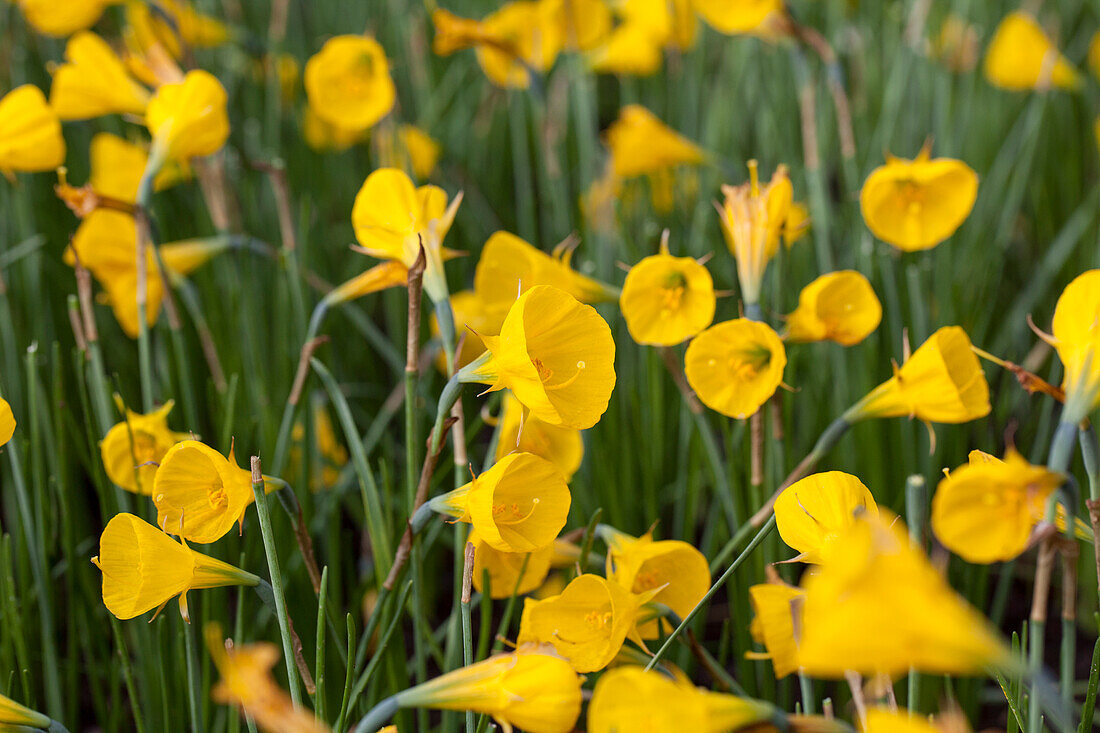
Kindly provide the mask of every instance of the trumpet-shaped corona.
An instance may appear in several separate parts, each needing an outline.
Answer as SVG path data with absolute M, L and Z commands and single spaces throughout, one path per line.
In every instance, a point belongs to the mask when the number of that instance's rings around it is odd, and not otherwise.
M 90 31 L 82 31 L 69 38 L 65 52 L 66 63 L 55 69 L 50 94 L 50 104 L 62 120 L 82 120 L 109 114 L 143 114 L 150 98 L 149 92 L 131 77 L 122 61 L 110 46 L 101 37 Z
M 142 414 L 125 409 L 126 419 L 110 428 L 100 444 L 101 455 L 108 478 L 118 486 L 132 492 L 151 496 L 158 464 L 172 445 L 189 437 L 188 433 L 174 432 L 168 428 L 167 418 L 175 403 L 170 400 L 160 408 L 149 414 Z
M 877 328 L 881 320 L 882 310 L 881 305 L 870 284 L 861 273 L 850 269 L 822 275 L 804 288 L 799 295 L 799 305 L 787 318 L 787 340 L 794 342 L 806 342 L 830 340 L 845 346 L 850 346 L 859 343 Z
M 113 4 L 119 0 L 68 0 L 61 2 L 54 0 L 15 0 L 27 21 L 37 32 L 54 37 L 66 37 L 78 31 L 90 28 L 99 20 L 107 6 Z
M 14 172 L 37 172 L 53 170 L 64 163 L 66 148 L 59 119 L 41 91 L 33 85 L 21 85 L 0 98 L 0 171 L 8 175 Z
M 375 39 L 356 35 L 341 35 L 328 40 L 317 54 L 310 58 L 305 67 L 304 80 L 310 108 L 322 120 L 342 130 L 361 132 L 372 127 L 392 110 L 397 95 L 384 49 Z
M 0 448 L 5 445 L 12 439 L 17 424 L 12 410 L 9 403 L 0 397 Z
M 52 722 L 48 717 L 26 707 L 5 696 L 0 695 L 0 725 L 9 726 L 23 726 L 36 729 L 46 729 L 50 727 Z
M 497 442 L 496 461 L 500 460 L 513 451 L 531 453 L 552 462 L 567 483 L 582 463 L 584 446 L 580 431 L 549 424 L 532 415 L 524 416 L 524 407 L 510 392 L 506 392 L 502 404 L 502 413 L 500 419 L 500 435 Z
M 709 326 L 713 320 L 716 304 L 712 278 L 704 265 L 689 257 L 675 257 L 669 254 L 667 247 L 663 245 L 661 251 L 640 261 L 627 274 L 620 299 L 620 308 L 631 336 L 637 343 L 661 346 L 672 346 L 691 338 Z
M 225 89 L 213 75 L 201 70 L 192 70 L 187 73 L 181 82 L 165 84 L 159 87 L 149 103 L 146 112 L 146 124 L 154 139 L 154 153 L 174 159 L 182 159 L 211 155 L 221 149 L 229 136 L 229 124 L 226 110 L 227 98 Z
M 691 387 L 705 405 L 729 417 L 744 419 L 756 412 L 774 393 L 782 381 L 783 371 L 787 360 L 783 345 L 778 335 L 767 324 L 741 318 L 713 325 L 691 340 L 685 355 L 685 373 Z
M 867 487 L 855 476 L 839 471 L 830 471 L 805 477 L 785 489 L 776 500 L 774 507 L 777 528 L 784 542 L 800 554 L 797 559 L 809 563 L 821 563 L 833 542 L 840 536 L 864 513 L 878 515 L 877 504 Z
M 1052 325 L 1053 336 L 1047 339 L 1056 349 L 1064 368 L 1063 386 L 1066 396 L 1066 407 L 1062 417 L 1063 422 L 1079 423 L 1093 410 L 1100 406 L 1100 269 L 1094 269 L 1081 274 L 1066 286 L 1057 303 Z

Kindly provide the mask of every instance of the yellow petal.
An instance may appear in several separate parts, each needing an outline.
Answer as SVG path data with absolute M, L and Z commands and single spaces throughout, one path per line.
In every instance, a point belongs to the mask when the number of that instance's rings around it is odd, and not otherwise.
M 628 105 L 621 110 L 618 119 L 608 128 L 606 135 L 614 172 L 617 177 L 623 178 L 650 173 L 666 168 L 682 165 L 694 165 L 704 162 L 705 156 L 700 148 L 662 123 L 653 113 L 639 105 Z
M 1082 77 L 1066 58 L 1059 53 L 1033 16 L 1023 11 L 1014 11 L 1005 17 L 997 28 L 986 52 L 984 69 L 986 77 L 991 84 L 1008 90 L 1027 90 L 1049 85 L 1056 88 L 1075 89 L 1082 85 Z
M 76 33 L 68 42 L 65 52 L 67 62 L 56 69 L 51 88 L 50 103 L 62 120 L 81 120 L 108 114 L 143 114 L 149 99 L 149 91 L 132 79 L 122 61 L 114 51 L 101 37 L 90 31 Z
M 161 85 L 150 101 L 146 113 L 146 124 L 154 139 L 154 144 L 160 147 L 169 158 L 182 159 L 210 155 L 218 151 L 224 145 L 229 133 L 229 124 L 226 109 L 227 98 L 225 90 L 214 76 L 202 70 L 194 70 L 187 73 L 182 82 Z
M 9 403 L 0 397 L 0 447 L 4 446 L 10 441 L 13 436 L 16 425 L 16 421 Z
M 23 85 L 12 90 L 0 100 L 0 171 L 36 172 L 54 170 L 64 163 L 66 148 L 62 135 L 60 122 L 55 112 L 49 106 L 44 95 L 36 86 Z
M 750 417 L 772 396 L 782 380 L 783 371 L 787 361 L 784 348 L 777 334 L 766 324 L 741 318 L 713 325 L 690 341 L 685 357 L 685 373 L 691 387 L 705 405 L 727 416 L 742 419 Z
M 671 346 L 691 338 L 710 325 L 713 320 L 716 304 L 712 278 L 706 268 L 691 257 L 678 258 L 663 253 L 644 258 L 628 272 L 620 299 L 620 308 L 632 337 L 640 344 Z
M 778 531 L 786 544 L 799 553 L 802 561 L 809 563 L 822 562 L 831 544 L 851 526 L 862 513 L 878 514 L 877 504 L 867 487 L 855 476 L 839 471 L 830 471 L 805 477 L 785 489 L 776 500 L 774 508 Z
M 881 320 L 882 310 L 881 305 L 870 284 L 862 274 L 850 269 L 821 275 L 800 292 L 798 308 L 788 316 L 786 337 L 789 341 L 800 342 L 831 340 L 846 346 L 859 343 L 877 328 Z

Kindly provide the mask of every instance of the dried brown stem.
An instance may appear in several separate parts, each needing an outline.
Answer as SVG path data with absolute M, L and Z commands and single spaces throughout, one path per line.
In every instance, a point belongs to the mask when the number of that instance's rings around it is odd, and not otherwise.
M 475 546 L 472 542 L 467 542 L 464 551 L 464 561 L 463 578 L 461 596 L 461 603 L 468 605 L 471 603 L 472 593 L 472 582 L 475 554 Z
M 1098 583 L 1098 589 L 1100 589 L 1100 500 L 1087 499 L 1086 506 L 1088 510 L 1094 538 L 1094 551 Z
M 309 370 L 309 363 L 312 356 L 316 349 L 329 340 L 329 336 L 320 336 L 307 341 L 303 346 L 300 353 L 300 357 L 291 391 L 287 401 L 292 405 L 297 405 L 301 397 Z
M 1049 538 L 1041 544 L 1038 555 L 1034 581 L 1033 601 L 1029 619 L 1034 623 L 1045 623 L 1047 619 L 1047 611 L 1051 581 L 1055 555 L 1056 545 L 1053 538 Z M 1042 643 L 1038 641 L 1031 641 L 1028 643 Z
M 760 487 L 763 483 L 763 445 L 764 441 L 763 418 L 763 410 L 757 410 L 750 418 L 751 447 L 750 460 L 750 482 L 753 487 Z

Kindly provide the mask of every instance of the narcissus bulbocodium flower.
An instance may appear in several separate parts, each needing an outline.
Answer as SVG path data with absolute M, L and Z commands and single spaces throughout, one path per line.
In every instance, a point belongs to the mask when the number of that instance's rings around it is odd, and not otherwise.
M 606 573 L 608 579 L 636 594 L 642 594 L 657 589 L 651 602 L 665 604 L 680 618 L 686 618 L 710 588 L 711 576 L 706 558 L 699 550 L 686 542 L 675 540 L 654 541 L 651 532 L 636 538 L 604 525 L 600 525 L 599 534 L 607 544 Z M 659 638 L 661 625 L 667 632 L 672 629 L 666 619 L 647 621 L 639 625 L 638 632 L 643 639 Z
M 427 179 L 434 170 L 442 151 L 440 144 L 421 128 L 408 124 L 403 124 L 396 127 L 387 126 L 385 130 L 380 129 L 373 134 L 378 157 L 384 167 L 399 168 L 411 173 L 413 177 L 422 180 Z
M 662 242 L 660 253 L 645 258 L 632 267 L 627 274 L 619 301 L 622 314 L 632 337 L 639 344 L 670 346 L 678 344 L 696 335 L 712 323 L 717 303 L 712 279 L 706 267 L 691 257 L 675 257 L 670 254 L 666 243 Z
M 1057 351 L 1064 368 L 1063 389 L 1066 395 L 1066 406 L 1061 418 L 1063 422 L 1078 423 L 1100 405 L 1100 268 L 1079 275 L 1065 287 L 1057 303 L 1052 324 L 1052 335 L 1041 334 Z
M 977 357 L 972 350 L 970 339 L 962 328 L 955 326 L 939 328 L 901 367 L 894 366 L 895 375 L 877 387 L 846 412 L 844 417 L 849 423 L 868 418 L 907 416 L 934 423 L 964 423 L 984 416 L 990 413 L 989 389 Z
M 770 659 L 777 679 L 785 677 L 798 669 L 798 637 L 801 627 L 802 610 L 805 594 L 801 589 L 781 582 L 770 582 L 751 586 L 749 590 L 754 616 L 750 626 L 750 634 L 755 642 L 764 645 L 766 652 L 746 652 L 746 659 Z
M 148 164 L 149 155 L 145 148 L 110 133 L 98 133 L 92 138 L 89 153 L 91 171 L 88 182 L 96 196 L 110 199 L 115 202 L 135 204 L 141 179 Z M 154 190 L 165 189 L 187 177 L 190 171 L 183 162 L 168 164 L 161 168 L 154 181 Z
M 722 0 L 691 0 L 694 8 L 708 25 L 725 34 L 747 34 L 773 37 L 783 32 L 785 25 L 785 12 L 783 0 L 743 0 L 733 3 Z
M 243 524 L 244 512 L 254 500 L 250 471 L 237 466 L 232 452 L 226 457 L 197 440 L 184 440 L 172 446 L 164 456 L 155 475 L 152 496 L 158 512 L 157 522 L 165 531 L 196 543 L 205 544 L 216 541 L 229 532 L 235 523 Z
M 142 414 L 125 408 L 126 419 L 110 428 L 100 444 L 100 452 L 108 478 L 121 488 L 140 494 L 151 495 L 158 465 L 172 445 L 188 438 L 189 434 L 170 430 L 167 423 L 168 416 L 175 403 L 170 400 L 152 413 Z
M 479 592 L 485 592 L 484 583 L 484 572 L 489 571 L 490 597 L 496 599 L 527 594 L 541 586 L 549 572 L 554 551 L 554 542 L 530 552 L 505 552 L 495 548 L 483 540 L 475 528 L 468 535 L 467 541 L 475 545 L 472 581 L 474 588 Z
M 1081 86 L 1082 80 L 1080 73 L 1057 49 L 1033 16 L 1023 11 L 1015 11 L 1006 16 L 999 25 L 986 51 L 984 70 L 987 80 L 995 86 L 1010 90 L 1025 90 L 1047 88 L 1075 89 Z
M 448 254 L 441 245 L 449 229 L 462 198 L 461 192 L 448 204 L 446 191 L 434 185 L 416 186 L 403 171 L 393 168 L 382 168 L 374 171 L 368 176 L 356 197 L 352 213 L 352 224 L 363 252 L 377 258 L 401 263 L 406 269 L 414 266 L 422 245 L 425 252 L 426 266 L 423 282 L 425 291 L 434 304 L 446 300 L 448 295 L 442 262 Z
M 870 491 L 856 476 L 839 471 L 829 471 L 808 476 L 787 487 L 777 498 L 774 507 L 777 528 L 784 542 L 799 553 L 797 560 L 808 563 L 819 563 L 823 561 L 833 543 L 865 512 L 877 516 L 878 507 Z
M 148 3 L 138 0 L 127 0 L 126 7 L 127 33 L 135 46 L 144 51 L 155 45 L 161 46 L 176 59 L 182 58 L 184 47 L 199 48 L 209 48 L 223 44 L 230 38 L 230 32 L 226 25 L 215 18 L 198 12 L 191 3 L 184 0 L 157 0 L 157 12 L 152 12 Z
M 462 487 L 432 499 L 430 503 L 432 510 L 472 524 L 481 539 L 494 548 L 507 552 L 531 552 L 549 545 L 565 525 L 571 500 L 569 489 L 560 473 L 549 461 L 529 453 L 512 453 Z
M 65 255 L 65 261 L 72 266 L 78 257 L 81 264 L 93 274 L 105 290 L 106 299 L 124 332 L 131 338 L 136 338 L 139 331 L 137 298 L 138 278 L 136 261 L 137 229 L 133 215 L 112 209 L 100 208 L 91 212 L 80 224 Z M 186 275 L 226 248 L 229 243 L 223 238 L 166 243 L 158 248 L 169 277 Z M 146 322 L 150 327 L 156 323 L 164 293 L 164 286 L 153 252 L 147 248 L 146 263 Z
M 793 342 L 807 342 L 830 340 L 845 346 L 858 344 L 877 328 L 881 320 L 882 310 L 881 305 L 866 277 L 857 271 L 843 270 L 822 275 L 800 291 L 798 308 L 787 317 L 787 331 L 784 338 Z
M 514 726 L 532 733 L 568 733 L 572 731 L 580 713 L 583 680 L 566 661 L 545 647 L 521 647 L 512 653 L 493 656 L 485 660 L 450 672 L 423 684 L 398 693 L 396 697 L 399 707 L 421 707 L 460 711 L 467 710 L 491 716 L 506 733 L 511 733 Z
M 0 447 L 4 446 L 10 441 L 14 434 L 16 423 L 13 412 L 8 402 L 0 397 Z
M 474 289 L 484 314 L 483 328 L 471 325 L 479 335 L 497 335 L 509 310 L 520 294 L 540 285 L 552 286 L 561 289 L 583 303 L 611 302 L 617 298 L 617 291 L 612 287 L 576 272 L 570 265 L 574 249 L 569 240 L 557 246 L 551 254 L 543 252 L 518 236 L 505 231 L 498 231 L 491 235 L 484 244 L 475 270 Z
M 784 348 L 778 334 L 765 323 L 739 318 L 713 325 L 697 336 L 690 342 L 685 355 L 685 373 L 691 387 L 705 405 L 729 417 L 744 419 L 756 412 L 774 393 L 782 381 L 783 371 L 787 361 Z
M 793 199 L 793 189 L 784 165 L 779 166 L 768 183 L 762 187 L 759 182 L 757 161 L 751 159 L 748 163 L 750 174 L 750 182 L 737 186 L 723 185 L 724 202 L 720 205 L 716 204 L 724 237 L 729 250 L 735 257 L 742 296 L 746 304 L 758 303 L 760 284 L 767 266 L 775 254 L 789 217 Z
M 13 172 L 36 172 L 54 170 L 64 163 L 66 148 L 62 135 L 60 122 L 55 112 L 48 104 L 41 90 L 32 85 L 23 85 L 12 90 L 0 99 L 0 172 L 10 178 Z
M 632 104 L 621 108 L 618 119 L 606 130 L 606 141 L 611 157 L 611 169 L 614 176 L 621 179 L 652 173 L 683 165 L 695 165 L 704 162 L 706 157 L 702 149 L 664 124 L 649 110 L 639 105 Z
M 500 460 L 513 451 L 531 453 L 552 462 L 567 483 L 581 464 L 584 453 L 584 446 L 580 431 L 549 424 L 532 415 L 524 416 L 524 406 L 509 392 L 505 392 L 500 420 L 500 433 L 496 450 L 496 461 Z
M 977 174 L 964 161 L 948 158 L 931 159 L 931 147 L 927 145 L 911 160 L 888 156 L 885 164 L 871 172 L 860 191 L 861 210 L 865 223 L 875 236 L 901 250 L 908 252 L 929 249 L 952 236 L 969 215 L 975 203 L 979 183 Z
M 329 729 L 304 709 L 295 707 L 291 699 L 277 684 L 270 671 L 280 658 L 279 648 L 267 641 L 235 646 L 231 640 L 224 639 L 220 626 L 214 622 L 204 629 L 207 646 L 221 679 L 212 689 L 212 697 L 216 702 L 237 707 L 267 733 L 328 733 Z
M 149 102 L 146 112 L 146 125 L 153 138 L 153 157 L 159 161 L 165 158 L 182 159 L 211 155 L 221 149 L 229 136 L 229 125 L 226 108 L 227 96 L 222 84 L 210 73 L 200 70 L 192 70 L 187 73 L 181 82 L 160 85 Z
M 555 3 L 531 0 L 514 0 L 503 5 L 480 21 L 460 17 L 440 8 L 432 12 L 432 21 L 436 31 L 432 49 L 437 55 L 445 56 L 466 48 L 475 48 L 479 65 L 492 83 L 500 87 L 526 89 L 531 84 L 531 75 L 548 71 L 553 65 L 564 44 L 566 28 L 562 21 L 562 16 Z
M 193 551 L 184 543 L 177 542 L 156 527 L 131 514 L 121 513 L 112 518 L 104 530 L 100 540 L 100 554 L 91 560 L 103 573 L 102 589 L 103 601 L 108 610 L 121 620 L 128 620 L 165 605 L 178 594 L 181 613 L 188 620 L 186 595 L 189 590 L 239 585 L 256 587 L 260 582 L 260 578 L 214 558 Z
M 988 667 L 1011 668 L 1014 657 L 990 623 L 954 591 L 908 538 L 903 522 L 881 509 L 878 517 L 867 512 L 832 543 L 823 564 L 805 577 L 802 586 L 806 593 L 798 658 L 801 668 L 814 677 L 842 677 L 849 669 L 866 675 L 883 674 L 892 676 L 907 673 L 911 667 L 923 672 L 963 675 L 980 673 Z
M 363 131 L 373 126 L 392 110 L 397 94 L 383 47 L 373 38 L 355 35 L 341 35 L 328 40 L 317 54 L 310 58 L 306 65 L 304 79 L 310 107 L 318 117 L 341 129 Z
M 1041 466 L 1033 466 L 1011 448 L 1003 461 L 980 451 L 971 451 L 969 463 L 950 472 L 939 484 L 932 501 L 931 525 L 936 536 L 945 547 L 969 562 L 983 564 L 1013 559 L 1027 549 L 1032 531 L 1044 517 L 1048 497 L 1064 482 L 1064 477 Z
M 861 726 L 862 733 L 946 733 L 946 731 L 930 723 L 927 718 L 905 712 L 895 712 L 882 708 L 871 708 L 867 710 L 865 724 Z M 959 733 L 970 730 L 967 725 L 961 729 L 949 729 Z
M 571 581 L 560 595 L 540 600 L 525 599 L 518 641 L 520 645 L 533 642 L 552 645 L 579 673 L 600 671 L 615 658 L 628 637 L 645 647 L 635 627 L 643 608 L 659 590 L 653 589 L 637 595 L 613 581 L 591 574 L 583 574 Z
M 490 385 L 489 392 L 508 388 L 532 415 L 549 424 L 574 429 L 586 429 L 595 425 L 606 410 L 616 379 L 614 368 L 615 344 L 608 325 L 593 307 L 581 303 L 568 293 L 556 287 L 541 285 L 529 290 L 515 300 L 503 322 L 499 336 L 481 336 L 488 351 L 461 371 L 458 378 L 465 382 L 478 382 Z
M 26 707 L 0 694 L 0 724 L 14 726 L 24 726 L 37 729 L 46 729 L 50 727 L 52 722 L 48 717 Z
M 16 0 L 26 20 L 37 32 L 54 37 L 64 37 L 81 30 L 89 28 L 98 21 L 107 6 L 115 4 L 120 0 L 68 0 L 61 2 L 54 0 Z
M 640 666 L 620 666 L 603 674 L 597 683 L 588 710 L 587 733 L 613 733 L 629 731 L 691 731 L 695 733 L 727 733 L 769 720 L 774 715 L 774 708 L 768 703 L 710 691 L 695 686 L 679 672 L 674 679 L 659 671 L 646 671 Z
M 685 51 L 694 45 L 697 27 L 697 21 L 690 0 L 626 0 L 616 7 L 621 22 L 612 30 L 601 37 L 602 42 L 595 47 L 589 57 L 589 65 L 595 72 L 606 73 L 648 75 L 657 71 L 661 65 L 665 46 Z
M 62 120 L 82 120 L 109 114 L 143 114 L 150 99 L 149 91 L 132 78 L 123 62 L 107 42 L 93 32 L 83 30 L 70 38 L 65 49 L 66 62 L 54 70 L 50 94 L 50 104 Z

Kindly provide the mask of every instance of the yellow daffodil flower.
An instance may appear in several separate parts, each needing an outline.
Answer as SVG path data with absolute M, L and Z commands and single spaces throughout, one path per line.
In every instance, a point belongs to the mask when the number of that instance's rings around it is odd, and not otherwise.
M 978 673 L 989 667 L 1012 669 L 1013 655 L 988 621 L 956 594 L 909 540 L 902 522 L 881 509 L 878 517 L 867 512 L 834 542 L 824 564 L 803 579 L 806 594 L 798 664 L 813 677 L 841 677 L 849 670 L 865 674 L 905 675 L 911 667 L 923 672 L 959 675 Z
M 904 711 L 898 712 L 885 708 L 874 707 L 867 710 L 865 724 L 861 727 L 862 733 L 970 733 L 971 729 L 964 715 L 958 712 L 938 716 L 934 719 Z
M 183 159 L 211 155 L 221 149 L 229 136 L 229 124 L 226 109 L 227 98 L 225 90 L 214 76 L 202 70 L 188 71 L 182 82 L 166 84 L 159 87 L 149 103 L 146 112 L 146 125 L 154 139 L 153 156 L 159 158 Z
M 806 342 L 830 340 L 845 346 L 858 344 L 877 328 L 881 320 L 882 310 L 880 303 L 867 279 L 859 272 L 852 270 L 843 270 L 822 275 L 800 291 L 798 308 L 788 316 L 786 339 L 793 342 Z
M 124 114 L 143 115 L 150 98 L 149 91 L 132 78 L 123 62 L 106 41 L 91 31 L 81 31 L 70 38 L 65 49 L 66 62 L 54 71 L 50 95 L 50 104 L 62 120 L 82 120 L 109 114 Z
M 132 619 L 153 609 L 162 607 L 174 597 L 179 596 L 181 614 L 188 620 L 186 593 L 191 590 L 239 585 L 256 586 L 261 582 L 258 577 L 216 559 L 193 551 L 184 543 L 178 543 L 158 528 L 131 514 L 123 513 L 112 518 L 103 532 L 100 541 L 100 554 L 91 560 L 103 573 L 102 591 L 104 604 L 111 613 L 121 620 Z
M 592 307 L 581 303 L 568 293 L 556 287 L 539 285 L 525 292 L 512 305 L 502 325 L 500 336 L 481 336 L 488 351 L 460 372 L 461 381 L 488 384 L 491 392 L 508 388 L 531 414 L 548 424 L 575 429 L 586 429 L 595 425 L 606 410 L 615 384 L 615 345 L 608 325 Z
M 344 130 L 364 131 L 372 127 L 392 110 L 396 97 L 396 92 L 383 46 L 372 38 L 354 35 L 342 35 L 329 39 L 318 53 L 306 63 L 304 79 L 309 105 L 316 115 L 330 124 Z
M 531 643 L 550 644 L 580 673 L 599 671 L 614 659 L 628 637 L 642 644 L 635 626 L 643 607 L 657 592 L 656 588 L 641 594 L 633 593 L 613 581 L 591 574 L 583 574 L 571 581 L 560 595 L 540 600 L 525 599 L 518 639 L 519 644 Z
M 580 431 L 549 424 L 532 415 L 524 416 L 524 406 L 509 392 L 505 392 L 500 419 L 500 433 L 496 450 L 496 461 L 500 460 L 513 451 L 531 453 L 552 462 L 567 483 L 582 463 L 584 446 Z
M 772 396 L 782 381 L 783 371 L 787 361 L 785 351 L 778 334 L 766 324 L 742 318 L 715 324 L 702 332 L 689 343 L 685 356 L 685 374 L 690 385 L 704 404 L 726 416 L 741 419 L 749 418 Z
M 171 446 L 189 437 L 188 433 L 176 432 L 168 429 L 167 418 L 175 404 L 170 400 L 150 414 L 141 414 L 125 408 L 126 419 L 110 428 L 100 444 L 100 452 L 108 478 L 118 486 L 132 492 L 147 495 L 152 494 L 157 467 Z
M 0 725 L 7 726 L 23 726 L 38 729 L 48 729 L 51 725 L 51 720 L 46 716 L 36 712 L 0 694 Z
M 659 36 L 654 35 L 652 28 L 640 23 L 625 22 L 621 24 L 609 33 L 604 43 L 593 49 L 588 56 L 588 66 L 595 73 L 619 74 L 637 76 L 648 76 L 657 72 L 661 67 L 663 59 L 663 45 Z
M 662 243 L 660 253 L 642 259 L 627 274 L 620 299 L 620 308 L 632 338 L 640 344 L 670 346 L 678 344 L 696 335 L 712 323 L 717 303 L 712 279 L 706 267 L 691 257 L 675 257 L 670 254 L 667 245 Z
M 61 2 L 54 0 L 15 0 L 28 23 L 38 32 L 52 37 L 66 37 L 78 31 L 90 28 L 99 20 L 107 6 L 117 3 L 120 0 L 68 0 Z
M 461 348 L 456 358 L 457 368 L 461 369 L 484 353 L 485 348 L 478 334 L 497 335 L 503 319 L 499 312 L 499 308 L 488 309 L 474 290 L 464 290 L 450 295 L 450 302 L 457 334 L 465 334 L 461 341 Z M 441 373 L 445 374 L 449 372 L 446 353 L 441 349 L 436 359 L 436 364 Z M 432 335 L 437 338 L 440 334 L 438 320 L 434 311 L 430 323 Z
M 810 228 L 812 222 L 808 206 L 802 202 L 793 201 L 790 205 L 783 229 L 783 240 L 788 249 L 796 242 L 803 238 Z
M 232 452 L 226 457 L 197 440 L 184 440 L 174 445 L 166 452 L 155 475 L 152 496 L 157 509 L 157 523 L 167 532 L 199 544 L 212 543 L 228 533 L 234 524 L 243 524 L 244 513 L 254 499 L 250 470 L 240 468 L 236 463 Z
M 132 36 L 134 45 L 146 52 L 153 46 L 160 46 L 175 59 L 182 59 L 184 47 L 207 48 L 219 46 L 229 40 L 230 32 L 226 25 L 215 18 L 198 12 L 191 3 L 181 0 L 157 0 L 157 12 L 152 12 L 148 3 L 141 0 L 126 0 L 127 31 Z
M 651 602 L 665 604 L 680 618 L 686 617 L 702 599 L 710 587 L 711 577 L 708 563 L 704 555 L 692 545 L 678 540 L 653 540 L 651 532 L 636 538 L 601 524 L 600 535 L 608 545 L 606 572 L 608 578 L 636 594 L 657 590 Z M 659 638 L 661 626 L 667 634 L 672 628 L 666 619 L 639 624 L 638 632 L 643 639 Z
M 877 515 L 878 507 L 870 491 L 857 477 L 840 471 L 829 471 L 808 476 L 796 482 L 781 492 L 774 505 L 777 528 L 784 542 L 799 554 L 796 559 L 808 563 L 822 563 L 833 542 L 864 513 Z
M 149 157 L 146 149 L 110 133 L 97 133 L 92 139 L 89 152 L 91 171 L 88 182 L 96 195 L 118 202 L 134 204 L 142 176 L 147 166 Z M 186 178 L 190 171 L 183 163 L 171 163 L 161 168 L 154 181 L 154 190 L 163 190 Z
M 1047 497 L 1062 484 L 1064 477 L 1041 466 L 1033 466 L 1011 448 L 1002 461 L 979 451 L 972 451 L 969 463 L 956 469 L 940 481 L 932 501 L 931 525 L 936 536 L 945 547 L 972 563 L 983 564 L 1013 559 L 1026 550 L 1032 530 L 1045 516 Z
M 543 647 L 522 647 L 513 653 L 493 656 L 485 660 L 453 671 L 397 694 L 397 704 L 401 707 L 420 707 L 461 711 L 466 710 L 491 716 L 506 733 L 511 733 L 513 726 L 532 733 L 570 733 L 580 713 L 582 696 L 581 687 L 583 681 L 566 661 Z
M 6 445 L 12 438 L 17 424 L 12 410 L 9 403 L 0 397 L 0 447 Z
M 1014 11 L 1005 17 L 996 30 L 986 52 L 984 67 L 985 76 L 990 83 L 998 87 L 1016 91 L 1046 88 L 1075 89 L 1082 85 L 1081 75 L 1066 58 L 1062 56 L 1033 16 L 1023 11 Z
M 606 130 L 606 142 L 611 155 L 613 174 L 619 178 L 627 178 L 683 165 L 696 165 L 705 161 L 706 157 L 702 149 L 664 124 L 649 110 L 639 105 L 634 104 L 621 108 L 618 119 Z
M 553 22 L 560 26 L 565 49 L 587 51 L 601 43 L 611 29 L 612 13 L 605 0 L 540 0 L 549 12 Z
M 483 540 L 475 528 L 468 535 L 467 541 L 474 544 L 473 587 L 479 592 L 484 593 L 484 574 L 488 570 L 490 587 L 490 597 L 496 599 L 509 598 L 513 595 L 524 595 L 533 591 L 541 586 L 549 572 L 554 551 L 553 543 L 529 552 L 507 552 L 499 550 Z
M 275 733 L 328 733 L 329 729 L 303 708 L 293 706 L 291 698 L 276 684 L 271 671 L 280 658 L 280 652 L 274 644 L 263 642 L 234 646 L 231 640 L 224 640 L 220 626 L 213 622 L 205 628 L 206 644 L 221 679 L 212 689 L 212 697 L 216 702 L 237 707 L 263 730 Z
M 430 505 L 433 510 L 473 525 L 481 539 L 489 545 L 504 552 L 532 552 L 551 544 L 565 524 L 571 501 L 571 495 L 563 477 L 549 461 L 529 453 L 512 453 L 462 487 L 432 499 Z
M 718 208 L 723 233 L 728 249 L 735 257 L 742 296 L 746 304 L 756 304 L 759 300 L 760 284 L 767 266 L 775 254 L 788 219 L 793 199 L 793 189 L 784 166 L 779 166 L 768 184 L 760 187 L 756 160 L 750 160 L 748 164 L 750 172 L 750 182 L 737 186 L 723 185 L 724 201 Z
M 754 641 L 765 646 L 766 653 L 747 652 L 745 656 L 751 659 L 770 659 L 777 679 L 785 677 L 798 669 L 798 641 L 796 630 L 801 628 L 802 608 L 806 594 L 800 589 L 777 581 L 751 586 L 749 590 L 754 616 L 750 626 L 750 632 Z
M 1061 418 L 1063 422 L 1078 423 L 1100 405 L 1100 268 L 1081 273 L 1066 287 L 1058 299 L 1052 324 L 1052 336 L 1043 336 L 1057 351 L 1064 368 L 1063 389 L 1066 395 L 1066 407 Z
M 0 98 L 0 171 L 9 177 L 14 172 L 37 172 L 53 170 L 64 164 L 66 149 L 59 119 L 41 91 L 33 85 L 21 85 Z
M 900 368 L 895 365 L 895 376 L 877 387 L 844 414 L 849 423 L 868 418 L 907 416 L 934 423 L 962 423 L 983 417 L 990 413 L 989 388 L 968 336 L 960 327 L 951 326 L 938 329 Z
M 925 146 L 913 161 L 889 156 L 885 164 L 875 169 L 868 177 L 860 193 L 860 204 L 864 221 L 875 236 L 903 251 L 909 252 L 932 248 L 952 236 L 969 215 L 974 205 L 978 190 L 978 175 L 962 161 L 948 158 L 931 158 L 930 146 Z
M 740 2 L 732 3 L 721 0 L 692 0 L 693 6 L 706 23 L 718 31 L 729 35 L 748 34 L 770 37 L 782 31 L 785 12 L 783 0 L 744 0 Z
M 380 156 L 387 166 L 406 169 L 416 178 L 422 180 L 429 178 L 435 169 L 442 151 L 440 144 L 421 128 L 407 124 L 401 124 L 388 139 L 384 154 Z
M 339 152 L 345 150 L 366 139 L 368 131 L 352 129 L 348 129 L 331 124 L 319 116 L 313 108 L 307 105 L 303 113 L 301 130 L 304 141 L 313 150 L 317 152 Z
M 409 269 L 415 264 L 421 245 L 425 252 L 427 268 L 424 274 L 424 288 L 433 302 L 442 302 L 448 295 L 442 264 L 446 254 L 442 245 L 462 198 L 461 193 L 448 204 L 446 191 L 436 186 L 427 185 L 417 188 L 403 171 L 391 167 L 373 171 L 367 178 L 356 197 L 352 213 L 352 223 L 363 252 L 377 258 L 399 262 Z

